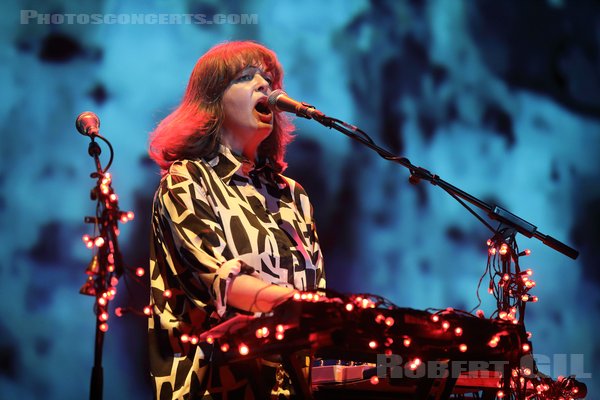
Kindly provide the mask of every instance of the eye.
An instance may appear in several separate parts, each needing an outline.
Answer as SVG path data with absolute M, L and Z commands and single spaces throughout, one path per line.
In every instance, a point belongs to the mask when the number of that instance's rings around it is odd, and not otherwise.
M 234 80 L 235 82 L 250 81 L 253 79 L 254 75 L 254 74 L 249 73 L 245 73 Z
M 262 79 L 265 79 L 269 85 L 270 86 L 272 86 L 273 82 L 273 80 L 270 76 L 266 75 L 260 75 L 264 78 Z

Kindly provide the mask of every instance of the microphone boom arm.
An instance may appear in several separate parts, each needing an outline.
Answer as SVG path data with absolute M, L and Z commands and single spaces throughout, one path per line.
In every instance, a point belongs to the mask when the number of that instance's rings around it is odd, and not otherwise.
M 445 181 L 438 176 L 423 168 L 413 165 L 406 157 L 399 157 L 375 144 L 368 135 L 359 129 L 338 119 L 329 117 L 316 110 L 320 114 L 311 118 L 329 128 L 334 129 L 355 140 L 373 150 L 386 160 L 402 165 L 410 171 L 410 180 L 414 183 L 423 180 L 441 188 L 462 204 L 466 206 L 460 199 L 464 200 L 482 210 L 487 214 L 489 218 L 498 221 L 506 226 L 513 228 L 518 232 L 529 238 L 533 237 L 539 240 L 547 246 L 573 259 L 577 258 L 579 254 L 577 250 L 554 238 L 538 231 L 536 226 L 528 222 L 505 209 L 499 206 L 489 204 Z M 493 230 L 490 226 L 477 215 L 473 213 L 483 223 Z

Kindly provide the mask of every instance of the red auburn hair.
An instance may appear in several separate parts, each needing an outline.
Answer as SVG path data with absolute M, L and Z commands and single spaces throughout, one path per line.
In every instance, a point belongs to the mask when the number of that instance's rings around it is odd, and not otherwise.
M 223 119 L 222 96 L 229 84 L 241 70 L 251 65 L 261 65 L 273 78 L 271 89 L 282 89 L 283 71 L 274 52 L 257 43 L 249 41 L 234 41 L 216 45 L 199 58 L 191 74 L 182 102 L 172 113 L 162 120 L 151 134 L 149 148 L 149 155 L 161 168 L 164 173 L 174 161 L 182 159 L 196 159 L 216 155 L 220 141 L 220 130 Z M 285 150 L 292 137 L 291 133 L 294 128 L 285 114 L 275 112 L 272 132 L 260 145 L 257 152 L 259 159 L 269 163 L 278 172 L 282 172 L 287 166 L 284 160 Z

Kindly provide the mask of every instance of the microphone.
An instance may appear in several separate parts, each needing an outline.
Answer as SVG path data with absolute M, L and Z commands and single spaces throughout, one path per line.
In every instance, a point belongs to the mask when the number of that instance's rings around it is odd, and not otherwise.
M 321 122 L 326 116 L 320 111 L 313 106 L 303 102 L 299 102 L 289 97 L 284 91 L 277 89 L 268 96 L 268 104 L 270 109 L 276 112 L 288 112 L 296 114 L 298 116 L 309 119 L 314 119 Z
M 99 133 L 100 121 L 97 115 L 89 111 L 85 111 L 80 114 L 77 118 L 75 124 L 78 132 L 83 135 L 92 137 L 100 134 Z

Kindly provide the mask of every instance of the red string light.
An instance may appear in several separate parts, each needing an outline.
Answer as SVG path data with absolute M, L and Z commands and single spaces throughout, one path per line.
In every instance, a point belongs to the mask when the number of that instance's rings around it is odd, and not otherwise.
M 248 355 L 249 351 L 249 347 L 245 344 L 241 343 L 238 348 L 239 353 L 243 356 Z

